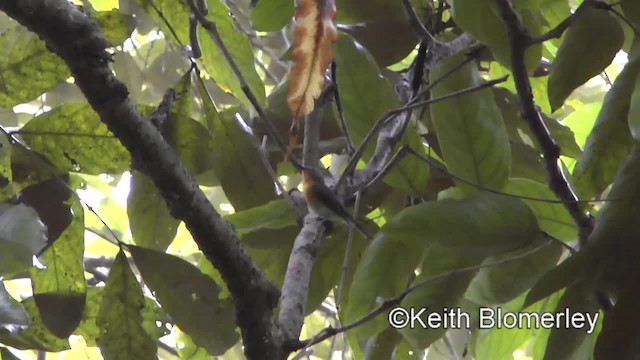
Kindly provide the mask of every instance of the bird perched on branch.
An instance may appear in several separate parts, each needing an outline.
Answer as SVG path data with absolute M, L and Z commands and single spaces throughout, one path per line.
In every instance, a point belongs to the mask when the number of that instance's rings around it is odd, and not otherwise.
M 345 208 L 343 204 L 338 197 L 325 183 L 321 176 L 314 171 L 309 169 L 302 169 L 303 181 L 303 190 L 308 207 L 314 212 L 322 218 L 327 220 L 338 219 L 350 225 L 353 225 L 366 239 L 371 239 L 363 227 Z

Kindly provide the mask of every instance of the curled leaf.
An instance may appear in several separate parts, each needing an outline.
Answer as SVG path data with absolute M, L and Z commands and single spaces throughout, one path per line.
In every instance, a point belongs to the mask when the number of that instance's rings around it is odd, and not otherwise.
M 334 0 L 301 0 L 297 6 L 296 15 L 295 35 L 293 49 L 293 65 L 290 76 L 290 85 L 287 102 L 295 118 L 300 118 L 313 111 L 315 99 L 320 95 L 324 82 L 324 73 L 333 60 L 333 51 L 332 46 L 337 38 L 337 31 L 333 22 L 336 12 Z

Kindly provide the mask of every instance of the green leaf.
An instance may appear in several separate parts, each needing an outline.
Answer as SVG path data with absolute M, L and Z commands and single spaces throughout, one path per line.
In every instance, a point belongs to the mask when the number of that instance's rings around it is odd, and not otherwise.
M 487 193 L 480 193 L 471 197 L 460 200 L 443 200 L 435 202 L 428 202 L 407 208 L 386 223 L 382 230 L 385 235 L 405 239 L 406 242 L 423 246 L 435 244 L 459 253 L 489 256 L 511 251 L 530 244 L 535 240 L 540 231 L 535 216 L 526 204 L 518 199 Z
M 585 262 L 588 258 L 586 250 L 569 257 L 557 266 L 553 268 L 541 277 L 528 293 L 523 306 L 525 308 L 551 295 L 575 282 L 581 276 Z
M 156 251 L 135 246 L 128 247 L 145 282 L 154 293 L 161 306 L 181 329 L 191 336 L 195 343 L 207 349 L 210 354 L 216 356 L 222 354 L 237 342 L 239 337 L 235 330 L 235 314 L 232 299 L 219 299 L 220 287 L 208 276 L 204 274 L 190 263 L 175 256 Z
M 212 148 L 217 155 L 214 166 L 217 177 L 220 181 L 225 194 L 237 212 L 264 204 L 275 199 L 275 189 L 273 181 L 261 161 L 257 141 L 237 119 L 221 117 L 202 80 L 198 78 L 197 87 L 203 97 L 206 124 L 213 137 L 211 144 Z
M 126 14 L 119 10 L 106 11 L 92 12 L 90 15 L 93 19 L 97 21 L 103 31 L 106 39 L 114 46 L 120 45 L 129 38 L 136 27 L 136 22 L 133 16 Z
M 540 155 L 543 152 L 536 137 L 533 133 L 529 125 L 520 115 L 520 101 L 519 97 L 510 91 L 504 88 L 494 87 L 492 89 L 496 103 L 500 109 L 512 146 L 512 152 L 514 142 L 522 143 L 526 141 L 528 145 L 532 142 L 534 147 Z M 577 158 L 581 155 L 582 151 L 576 141 L 573 131 L 567 126 L 555 119 L 541 114 L 544 122 L 553 138 L 560 147 L 561 155 Z
M 347 269 L 343 269 L 343 265 L 346 249 L 348 232 L 346 228 L 336 230 L 326 238 L 317 256 L 315 264 L 312 271 L 309 286 L 307 310 L 305 315 L 309 315 L 319 307 L 326 298 L 330 290 L 339 284 L 341 278 L 343 275 L 345 280 L 341 291 L 341 300 L 343 301 L 349 297 L 352 281 L 362 253 L 369 244 L 369 241 L 359 236 L 354 236 L 350 245 L 350 249 Z
M 522 249 L 505 254 L 486 258 L 483 264 L 488 264 L 506 260 L 519 256 L 541 246 L 545 246 L 538 251 L 523 258 L 500 265 L 481 269 L 475 277 L 467 290 L 465 297 L 473 302 L 485 305 L 503 304 L 514 299 L 528 290 L 533 285 L 551 268 L 555 266 L 562 253 L 562 247 L 556 243 L 545 245 L 549 240 L 545 237 L 541 236 L 536 242 Z
M 120 250 L 111 268 L 104 290 L 103 298 L 97 318 L 96 323 L 102 330 L 98 342 L 101 352 L 106 360 L 127 358 L 144 359 L 156 359 L 157 346 L 154 340 L 141 325 L 143 319 L 140 311 L 145 307 L 145 302 L 141 287 L 129 266 L 126 255 Z
M 575 222 L 562 203 L 560 203 L 556 195 L 552 193 L 548 186 L 531 180 L 525 179 L 511 178 L 503 190 L 506 193 L 522 197 L 522 200 L 529 206 L 536 217 L 541 230 L 546 232 L 556 238 L 565 241 L 571 241 L 576 239 L 578 235 Z M 546 198 L 550 202 L 544 202 Z
M 495 5 L 492 1 L 482 0 L 457 0 L 452 3 L 450 11 L 457 25 L 463 30 L 468 33 L 476 40 L 489 46 L 496 60 L 509 69 L 511 68 L 511 47 L 509 41 L 507 29 Z M 538 9 L 534 10 L 519 6 L 523 1 L 519 1 L 515 6 L 525 26 L 533 36 L 538 35 L 542 33 L 542 25 L 539 21 L 536 15 Z M 525 62 L 528 70 L 531 71 L 539 66 L 542 55 L 542 47 L 539 43 L 530 47 L 525 54 Z
M 588 5 L 579 11 L 565 35 L 564 40 L 558 51 L 549 76 L 548 85 L 548 91 L 549 101 L 552 111 L 557 110 L 575 89 L 603 71 L 611 62 L 623 45 L 624 35 L 622 28 L 618 21 L 606 11 Z
M 510 150 L 507 132 L 500 112 L 489 88 L 436 103 L 430 107 L 431 118 L 435 126 L 438 139 L 447 167 L 452 174 L 478 185 L 498 191 L 505 185 L 510 173 Z M 468 63 L 441 81 L 432 91 L 432 98 L 445 96 L 457 91 L 484 84 L 475 64 Z M 442 61 L 430 74 L 430 81 L 435 81 L 464 61 L 464 54 L 461 52 Z M 463 182 L 456 181 L 457 185 L 468 194 L 477 193 L 479 189 Z
M 587 328 L 568 326 L 560 326 L 552 328 L 548 339 L 544 357 L 545 360 L 575 359 L 573 354 L 587 337 L 588 325 L 584 324 Z M 567 288 L 559 301 L 555 311 L 560 312 L 568 311 L 572 314 L 579 313 L 585 316 L 598 316 L 598 306 L 595 304 L 591 295 L 587 293 L 581 283 L 576 283 Z
M 23 205 L 0 204 L 0 275 L 6 276 L 30 268 L 33 263 L 33 256 L 44 248 L 46 244 L 46 228 L 33 208 Z
M 39 259 L 47 267 L 43 270 L 31 269 L 31 275 L 34 297 L 44 323 L 52 333 L 61 338 L 66 338 L 72 333 L 81 321 L 84 308 L 87 288 L 84 273 L 83 257 L 84 249 L 84 211 L 82 205 L 76 200 L 72 200 L 72 211 L 74 215 L 72 222 L 60 236 Z
M 4 347 L 1 347 L 0 350 L 0 358 L 4 360 L 20 360 L 20 358 L 19 358 L 15 355 L 8 349 Z
M 364 251 L 361 259 L 357 266 L 349 292 L 346 305 L 344 323 L 351 323 L 366 315 L 378 305 L 377 301 L 379 297 L 386 299 L 399 295 L 405 288 L 419 262 L 422 257 L 423 248 L 407 242 L 401 237 L 379 236 L 378 234 Z M 372 337 L 389 326 L 386 317 L 381 315 L 353 330 L 361 337 Z
M 427 306 L 427 313 L 436 313 L 441 314 L 446 313 L 448 309 L 459 309 L 459 303 L 476 272 L 469 271 L 443 277 L 421 286 L 407 296 L 402 303 L 402 307 L 418 309 Z M 465 256 L 455 252 L 443 249 L 437 246 L 433 246 L 428 249 L 424 259 L 421 273 L 416 278 L 412 284 L 419 284 L 424 281 L 428 281 L 433 277 L 458 269 L 478 265 L 482 260 L 483 256 Z M 425 348 L 438 339 L 448 330 L 446 326 L 430 328 L 424 328 L 418 324 L 414 327 L 406 327 L 399 330 L 403 337 L 417 349 Z
M 23 306 L 8 293 L 5 287 L 4 282 L 0 282 L 0 328 L 16 327 L 20 328 L 29 326 L 29 318 Z
M 131 173 L 131 179 L 130 190 L 127 201 L 127 212 L 129 220 L 129 227 L 134 241 L 137 245 L 161 251 L 166 250 L 173 240 L 176 234 L 180 221 L 171 216 L 165 200 L 161 195 L 153 182 L 147 176 L 140 172 L 133 170 Z
M 629 128 L 634 132 L 634 122 L 640 122 L 640 108 L 635 103 L 640 100 L 640 91 L 634 91 L 640 70 L 640 57 L 629 62 L 618 76 L 613 85 L 604 98 L 603 104 L 592 129 L 588 136 L 583 154 L 576 165 L 573 174 L 573 180 L 577 191 L 581 198 L 589 199 L 602 192 L 612 181 L 620 166 L 629 153 L 633 140 L 630 133 Z
M 360 44 L 365 47 L 380 67 L 386 67 L 398 63 L 407 57 L 416 47 L 419 40 L 407 18 L 404 16 L 400 18 L 391 18 L 387 17 L 357 24 L 347 25 L 338 25 L 338 29 L 348 34 L 352 37 Z M 338 14 L 342 12 L 342 4 L 341 2 Z M 419 16 L 427 13 L 418 11 Z
M 391 84 L 385 79 L 381 77 L 380 69 L 368 52 L 358 44 L 348 35 L 341 32 L 334 46 L 335 60 L 338 70 L 337 81 L 340 92 L 344 115 L 347 120 L 347 128 L 356 147 L 361 143 L 376 121 L 384 116 L 387 111 L 397 108 L 400 104 Z M 385 178 L 385 182 L 412 195 L 423 194 L 428 176 L 428 167 L 419 160 L 410 156 L 404 158 Z M 410 145 L 417 152 L 424 153 L 424 149 L 414 126 L 408 126 L 406 137 L 401 143 Z M 368 147 L 363 157 L 370 158 L 373 152 L 373 147 Z
M 13 332 L 7 329 L 0 328 L 0 342 L 4 345 L 10 346 L 17 349 L 26 350 L 38 350 L 52 352 L 58 352 L 70 349 L 68 340 L 59 338 L 49 331 L 43 322 L 33 297 L 29 297 L 21 302 L 21 303 L 28 315 L 28 320 L 29 326 L 23 331 L 17 332 Z
M 52 88 L 69 77 L 70 73 L 65 63 L 57 56 L 47 49 L 46 44 L 36 34 L 31 32 L 14 21 L 0 33 L 0 49 L 2 49 L 2 56 L 0 56 L 0 69 L 2 75 L 0 79 L 0 108 L 11 108 L 16 105 L 30 101 Z
M 30 121 L 18 131 L 32 150 L 44 156 L 57 168 L 64 171 L 74 171 L 94 175 L 105 173 L 121 173 L 129 169 L 130 156 L 128 152 L 113 135 L 92 108 L 86 103 L 64 105 L 36 117 Z
M 216 24 L 217 29 L 224 43 L 245 79 L 249 87 L 263 107 L 266 101 L 264 86 L 255 69 L 253 51 L 250 43 L 244 33 L 236 30 L 228 8 L 221 0 L 208 0 L 208 19 Z M 188 19 L 190 11 L 185 2 L 170 0 L 137 0 L 136 2 L 150 14 L 158 24 L 166 36 L 179 44 L 190 44 Z M 251 106 L 230 66 L 208 32 L 200 26 L 198 36 L 203 54 L 202 61 L 204 66 L 216 82 L 223 90 L 228 91 L 247 106 Z
M 269 1 L 259 1 L 256 6 L 256 7 L 251 10 L 251 18 L 254 29 L 258 31 L 269 32 L 273 32 L 281 30 L 285 25 L 291 21 L 294 14 L 294 3 L 289 0 L 273 0 Z
M 296 224 L 296 215 L 291 208 L 288 202 L 282 198 L 278 200 L 274 200 L 266 204 L 224 216 L 224 219 L 232 224 L 239 236 L 261 229 L 269 229 L 274 230 L 283 229 Z
M 88 346 L 96 346 L 99 339 L 104 328 L 98 325 L 97 320 L 102 302 L 105 295 L 105 288 L 99 288 L 93 287 L 88 289 L 85 310 L 80 324 L 74 333 L 83 337 Z M 168 335 L 170 331 L 167 329 L 166 324 L 170 322 L 169 318 L 156 303 L 155 300 L 145 297 L 143 307 L 139 310 L 142 317 L 142 327 L 152 338 L 156 340 L 163 336 Z

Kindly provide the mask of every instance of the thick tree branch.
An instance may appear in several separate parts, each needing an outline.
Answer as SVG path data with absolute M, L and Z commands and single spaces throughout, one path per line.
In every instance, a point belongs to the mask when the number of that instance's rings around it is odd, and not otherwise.
M 280 302 L 280 311 L 278 320 L 287 341 L 297 341 L 304 322 L 311 274 L 318 252 L 325 237 L 323 224 L 315 213 L 310 212 L 306 215 L 302 229 L 296 238 L 291 252 L 284 280 Z M 305 167 L 314 168 L 318 166 L 320 154 L 319 150 L 320 128 L 322 117 L 322 107 L 316 106 L 314 110 L 306 119 L 304 123 L 303 163 Z
M 67 63 L 78 86 L 101 119 L 128 150 L 139 169 L 153 180 L 169 207 L 173 216 L 184 221 L 200 249 L 221 274 L 235 300 L 237 320 L 243 336 L 247 357 L 251 359 L 282 359 L 280 333 L 272 318 L 272 312 L 277 303 L 278 290 L 264 275 L 244 250 L 233 229 L 215 210 L 173 150 L 155 127 L 138 112 L 128 98 L 128 89 L 113 74 L 108 66 L 111 56 L 105 49 L 110 46 L 104 38 L 99 26 L 76 7 L 65 0 L 20 0 L 0 0 L 0 9 L 38 35 L 47 43 L 48 47 Z
M 521 105 L 521 115 L 531 128 L 542 147 L 551 190 L 561 199 L 577 224 L 580 234 L 580 241 L 582 246 L 593 228 L 593 223 L 591 217 L 583 213 L 576 195 L 566 179 L 558 162 L 560 154 L 560 148 L 552 137 L 542 118 L 538 109 L 535 104 L 525 63 L 525 52 L 532 43 L 532 39 L 524 25 L 520 20 L 510 0 L 496 0 L 501 15 L 508 29 L 511 51 L 511 63 L 514 80 Z

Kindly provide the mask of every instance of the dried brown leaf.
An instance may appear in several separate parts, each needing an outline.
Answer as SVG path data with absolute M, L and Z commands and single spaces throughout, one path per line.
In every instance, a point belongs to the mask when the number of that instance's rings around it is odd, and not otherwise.
M 290 75 L 290 84 L 287 101 L 294 118 L 299 119 L 310 113 L 314 108 L 314 102 L 321 93 L 324 82 L 324 73 L 333 60 L 333 51 L 332 47 L 337 38 L 337 31 L 333 22 L 336 12 L 335 0 L 300 0 L 296 12 L 296 19 L 294 43 L 292 55 L 293 63 Z

